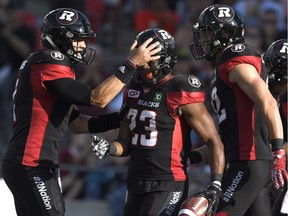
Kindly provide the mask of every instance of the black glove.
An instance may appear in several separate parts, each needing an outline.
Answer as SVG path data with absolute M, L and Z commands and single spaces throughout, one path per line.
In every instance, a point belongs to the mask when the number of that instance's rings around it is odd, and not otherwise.
M 213 181 L 207 188 L 207 189 L 202 192 L 201 192 L 196 195 L 204 196 L 207 200 L 208 198 L 209 204 L 205 215 L 208 216 L 215 216 L 217 208 L 219 203 L 220 197 L 222 197 L 222 193 L 221 184 L 219 181 Z
M 94 153 L 100 160 L 103 159 L 104 156 L 108 154 L 110 145 L 109 142 L 104 139 L 99 137 L 95 135 L 92 135 L 91 149 Z

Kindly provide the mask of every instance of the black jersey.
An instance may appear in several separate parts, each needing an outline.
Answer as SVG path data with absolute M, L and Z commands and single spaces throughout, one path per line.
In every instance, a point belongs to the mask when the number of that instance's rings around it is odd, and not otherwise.
M 185 171 L 188 154 L 191 150 L 191 146 L 184 146 L 184 140 L 190 128 L 183 117 L 179 113 L 178 107 L 185 104 L 204 102 L 205 95 L 202 83 L 196 77 L 187 75 L 175 76 L 158 84 L 152 88 L 146 88 L 132 81 L 125 91 L 124 98 L 129 107 L 127 118 L 129 119 L 129 126 L 132 133 L 130 160 L 128 171 L 128 179 L 155 180 L 169 180 L 182 181 L 186 179 Z
M 19 70 L 18 78 L 13 96 L 14 104 L 13 110 L 14 126 L 14 133 L 5 153 L 5 159 L 24 165 L 29 166 L 58 167 L 58 155 L 59 141 L 63 136 L 68 124 L 73 107 L 69 104 L 62 101 L 48 91 L 45 87 L 44 82 L 62 78 L 67 78 L 74 79 L 75 75 L 72 69 L 72 65 L 70 59 L 58 51 L 49 49 L 36 52 L 30 55 L 22 64 Z
M 255 67 L 260 77 L 266 82 L 267 75 L 262 62 L 261 55 L 252 47 L 246 44 L 235 44 L 224 52 L 221 58 L 218 62 L 212 79 L 212 90 L 211 97 L 213 108 L 217 112 L 218 116 L 220 133 L 222 141 L 225 147 L 225 151 L 226 161 L 239 160 L 271 159 L 271 151 L 268 145 L 268 130 L 265 125 L 264 118 L 259 107 L 254 104 L 254 103 L 237 84 L 230 82 L 228 77 L 230 72 L 236 64 L 249 64 Z
M 278 104 L 279 108 L 280 116 L 282 121 L 283 129 L 284 141 L 287 142 L 287 123 L 288 119 L 287 114 L 287 90 L 286 92 L 280 99 Z

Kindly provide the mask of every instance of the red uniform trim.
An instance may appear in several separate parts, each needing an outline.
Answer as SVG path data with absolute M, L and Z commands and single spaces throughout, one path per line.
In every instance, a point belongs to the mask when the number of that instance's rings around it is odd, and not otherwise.
M 63 78 L 74 78 L 74 73 L 70 67 L 62 65 L 48 64 L 41 64 L 37 65 L 33 65 L 31 69 L 31 75 L 30 80 L 31 86 L 33 93 L 33 101 L 31 119 L 29 133 L 27 139 L 23 157 L 22 164 L 28 166 L 38 166 L 40 157 L 41 150 L 43 147 L 45 148 L 43 141 L 45 134 L 46 128 L 49 121 L 49 115 L 53 108 L 55 102 L 57 98 L 49 92 L 48 92 L 43 83 L 45 81 L 58 79 Z
M 167 93 L 167 106 L 170 114 L 174 117 L 175 121 L 175 125 L 173 133 L 172 141 L 171 158 L 171 164 L 170 168 L 173 174 L 175 182 L 176 181 L 182 181 L 186 180 L 186 176 L 181 163 L 181 159 L 180 154 L 183 148 L 183 141 L 186 136 L 187 126 L 187 125 L 186 121 L 178 116 L 175 111 L 180 105 L 188 104 L 193 103 L 204 102 L 205 98 L 205 93 L 203 92 L 169 92 L 171 93 Z
M 254 131 L 255 124 L 255 118 L 254 102 L 248 97 L 238 85 L 230 82 L 229 79 L 229 74 L 237 64 L 249 64 L 255 67 L 259 75 L 261 72 L 261 58 L 254 56 L 241 56 L 231 59 L 223 64 L 220 65 L 218 69 L 218 73 L 220 77 L 225 83 L 227 85 L 232 89 L 236 98 L 237 113 L 238 121 L 238 130 L 239 138 L 238 136 L 239 150 L 239 160 L 256 160 L 255 142 Z M 247 113 L 252 113 L 252 116 L 248 116 Z

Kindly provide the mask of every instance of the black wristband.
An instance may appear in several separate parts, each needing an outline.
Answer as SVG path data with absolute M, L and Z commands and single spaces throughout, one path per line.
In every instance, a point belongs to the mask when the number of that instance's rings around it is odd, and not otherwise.
M 109 147 L 108 154 L 113 156 L 114 155 L 116 154 L 117 150 L 116 146 L 112 143 L 113 144 L 110 143 Z
M 104 115 L 100 115 L 99 118 L 93 117 L 89 119 L 88 124 L 88 129 L 89 133 L 97 133 L 106 131 L 120 127 L 120 122 L 119 115 L 117 112 L 113 112 L 115 113 L 112 113 Z
M 276 139 L 271 139 L 270 142 L 272 146 L 272 151 L 275 151 L 283 148 L 284 140 L 280 138 L 274 138 Z
M 114 75 L 122 82 L 127 85 L 130 82 L 133 77 L 135 70 L 131 64 L 129 64 L 128 60 L 126 60 L 123 65 L 119 67 L 117 71 L 116 71 Z
M 219 181 L 221 183 L 223 175 L 221 174 L 216 173 L 212 173 L 211 176 L 211 182 L 215 181 Z
M 192 151 L 189 156 L 190 162 L 191 164 L 195 164 L 201 162 L 202 160 L 202 155 L 197 151 Z

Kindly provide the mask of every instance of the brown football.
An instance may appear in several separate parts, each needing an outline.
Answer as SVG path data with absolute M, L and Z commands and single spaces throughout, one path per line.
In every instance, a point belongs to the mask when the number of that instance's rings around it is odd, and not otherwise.
M 192 197 L 187 198 L 182 204 L 179 211 L 178 216 L 205 216 L 206 211 L 209 203 L 207 199 L 204 197 L 190 196 Z

